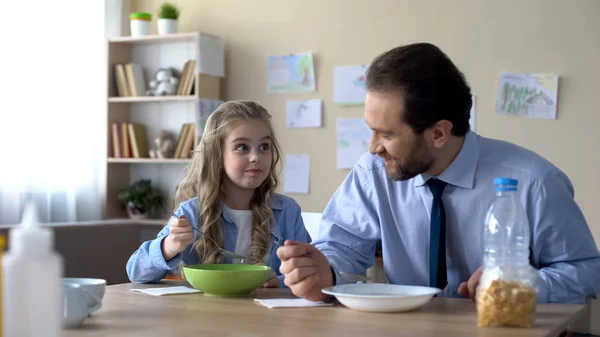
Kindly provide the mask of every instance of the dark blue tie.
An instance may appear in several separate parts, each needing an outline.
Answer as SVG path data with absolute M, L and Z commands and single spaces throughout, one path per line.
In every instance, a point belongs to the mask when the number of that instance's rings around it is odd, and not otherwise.
M 444 289 L 447 284 L 446 257 L 446 222 L 445 211 L 442 199 L 442 196 L 446 183 L 440 180 L 431 178 L 428 182 L 428 186 L 433 196 L 431 211 L 430 232 L 430 286 Z

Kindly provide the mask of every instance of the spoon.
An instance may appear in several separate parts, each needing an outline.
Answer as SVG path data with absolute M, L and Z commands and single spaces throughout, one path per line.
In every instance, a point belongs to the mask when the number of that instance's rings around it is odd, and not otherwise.
M 232 259 L 239 259 L 241 260 L 241 264 L 244 264 L 244 261 L 252 260 L 249 257 L 240 255 L 230 251 L 224 249 L 220 247 L 218 243 L 210 237 L 206 235 L 206 237 L 214 243 L 218 250 L 221 254 Z M 192 226 L 190 226 L 192 229 L 201 235 L 204 235 L 201 231 L 197 229 Z M 176 219 L 180 219 L 181 218 L 174 213 L 172 213 L 172 216 L 178 218 Z

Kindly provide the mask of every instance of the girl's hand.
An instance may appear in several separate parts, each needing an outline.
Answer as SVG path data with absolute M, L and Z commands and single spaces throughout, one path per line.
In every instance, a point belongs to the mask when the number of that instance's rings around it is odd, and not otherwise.
M 189 221 L 186 217 L 182 216 L 181 217 L 172 221 L 169 235 L 162 241 L 162 250 L 165 260 L 168 261 L 179 253 L 184 251 L 187 247 L 189 245 L 194 242 L 194 237 L 192 228 Z

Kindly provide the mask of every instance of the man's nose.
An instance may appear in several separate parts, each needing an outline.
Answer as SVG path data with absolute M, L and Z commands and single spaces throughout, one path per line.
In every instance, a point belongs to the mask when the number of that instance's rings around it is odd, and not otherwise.
M 370 142 L 369 147 L 369 152 L 372 154 L 377 154 L 382 152 L 383 148 L 383 146 L 381 145 L 376 137 L 375 133 L 373 132 Z

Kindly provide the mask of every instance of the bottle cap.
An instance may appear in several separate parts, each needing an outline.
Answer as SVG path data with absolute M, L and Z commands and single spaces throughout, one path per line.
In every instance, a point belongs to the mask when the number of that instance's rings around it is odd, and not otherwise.
M 53 241 L 53 233 L 49 228 L 42 226 L 39 220 L 37 210 L 33 203 L 26 203 L 22 216 L 21 223 L 10 231 L 10 239 L 11 245 L 10 250 L 13 251 L 40 254 L 48 253 L 52 247 Z
M 499 177 L 494 179 L 494 184 L 496 185 L 515 186 L 515 188 L 518 184 L 518 180 L 510 178 Z

